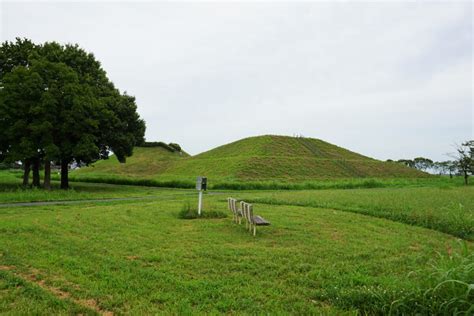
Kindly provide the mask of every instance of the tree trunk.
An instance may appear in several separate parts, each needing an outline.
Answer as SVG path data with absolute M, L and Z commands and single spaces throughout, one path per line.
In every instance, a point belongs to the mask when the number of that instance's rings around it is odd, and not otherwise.
M 50 190 L 51 188 L 51 163 L 48 159 L 45 161 L 44 170 L 44 181 L 43 185 L 45 189 Z
M 23 182 L 23 186 L 28 186 L 29 184 L 29 177 L 31 169 L 31 164 L 29 159 L 27 159 L 24 161 L 24 165 Z
M 453 176 L 451 172 L 449 174 L 451 180 L 453 177 Z
M 469 176 L 467 172 L 464 172 L 464 181 L 465 185 L 468 185 L 468 176 Z
M 33 161 L 33 187 L 40 187 L 40 173 L 39 175 L 40 162 L 39 158 L 35 158 Z
M 28 186 L 29 184 L 29 176 L 31 168 L 31 164 L 29 159 L 26 159 L 24 162 L 24 167 L 23 182 L 23 186 Z
M 69 161 L 65 160 L 61 160 L 61 183 L 60 188 L 66 190 L 69 188 L 68 177 L 68 169 Z

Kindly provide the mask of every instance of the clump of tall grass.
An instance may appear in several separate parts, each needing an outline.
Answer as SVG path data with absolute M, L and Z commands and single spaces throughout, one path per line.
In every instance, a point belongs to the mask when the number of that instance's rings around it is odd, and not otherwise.
M 131 185 L 153 187 L 181 188 L 194 188 L 196 184 L 192 181 L 184 180 L 156 180 L 152 179 L 132 178 L 121 177 L 111 176 L 96 176 L 92 177 L 82 176 L 79 177 L 71 176 L 70 181 L 93 183 L 102 183 L 122 185 Z M 57 180 L 56 176 L 53 179 Z
M 369 179 L 355 179 L 353 180 L 321 180 L 297 182 L 266 181 L 246 182 L 218 182 L 210 187 L 213 189 L 236 190 L 309 190 L 332 189 L 343 189 L 366 188 L 380 188 L 388 186 L 383 180 Z
M 178 218 L 183 219 L 187 219 L 208 218 L 206 219 L 213 218 L 226 218 L 227 214 L 221 211 L 211 210 L 202 211 L 200 215 L 198 214 L 198 210 L 192 207 L 189 201 L 188 201 L 183 204 L 183 205 L 179 213 L 178 214 Z
M 208 188 L 215 190 L 313 190 L 336 189 L 380 188 L 393 187 L 411 187 L 424 186 L 443 187 L 448 188 L 454 186 L 462 185 L 462 183 L 456 179 L 452 180 L 448 178 L 433 177 L 431 178 L 410 179 L 400 178 L 385 179 L 369 178 L 339 179 L 320 179 L 307 181 L 301 180 L 284 181 L 278 180 L 260 181 L 211 179 Z M 70 174 L 70 181 L 96 183 L 103 183 L 125 185 L 131 185 L 155 187 L 182 188 L 190 189 L 195 187 L 195 179 L 166 179 L 166 180 L 139 178 L 111 175 L 80 175 Z M 53 179 L 58 180 L 58 176 L 54 174 Z
M 437 261 L 431 260 L 430 265 L 431 273 L 427 274 L 424 287 L 416 291 L 407 291 L 406 295 L 391 303 L 389 311 L 393 314 L 406 314 L 415 312 L 418 314 L 474 315 L 474 252 L 470 251 L 466 243 L 464 243 L 463 253 L 459 253 L 444 255 L 438 254 L 439 257 Z M 418 271 L 412 273 L 426 275 L 426 271 Z
M 325 189 L 343 189 L 366 188 L 381 188 L 389 185 L 382 180 L 370 179 L 356 179 L 354 180 L 336 180 L 326 181 L 322 180 L 301 182 L 295 182 L 297 183 L 274 181 L 219 181 L 209 184 L 209 189 L 220 190 L 305 190 L 312 189 L 316 190 Z M 94 183 L 101 183 L 125 185 L 131 185 L 157 187 L 180 188 L 195 188 L 195 182 L 191 180 L 163 180 L 147 179 L 110 176 L 95 176 L 91 177 L 83 176 L 71 176 L 70 181 Z M 56 180 L 58 178 L 52 177 Z

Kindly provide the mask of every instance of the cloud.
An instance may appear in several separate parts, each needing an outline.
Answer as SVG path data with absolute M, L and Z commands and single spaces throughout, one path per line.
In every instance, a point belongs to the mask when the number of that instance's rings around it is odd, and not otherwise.
M 88 50 L 93 51 L 118 87 L 136 96 L 141 114 L 147 122 L 147 139 L 179 142 L 188 151 L 195 153 L 247 136 L 270 133 L 291 135 L 297 133 L 324 139 L 380 159 L 421 156 L 444 159 L 452 143 L 473 137 L 472 122 L 472 6 L 471 2 L 395 3 L 351 3 L 347 2 L 289 3 L 166 3 L 18 3 L 4 2 L 2 13 L 2 39 L 12 39 L 16 36 L 26 36 L 38 42 L 54 40 L 62 42 L 76 42 Z

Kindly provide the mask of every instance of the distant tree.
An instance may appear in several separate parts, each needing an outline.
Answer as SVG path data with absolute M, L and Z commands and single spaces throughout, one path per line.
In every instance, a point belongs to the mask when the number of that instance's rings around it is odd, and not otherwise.
M 439 162 L 435 161 L 437 162 L 433 162 L 432 167 L 433 171 L 434 171 L 440 175 L 444 175 L 447 174 L 448 171 L 446 165 L 445 166 L 444 162 Z
M 160 147 L 165 149 L 171 152 L 182 152 L 182 149 L 180 145 L 176 143 L 171 143 L 167 144 L 163 142 L 150 142 L 144 141 L 144 142 L 139 145 L 139 146 L 144 147 Z
M 442 165 L 441 162 L 440 162 L 434 161 L 436 162 L 433 162 L 432 166 L 432 170 L 436 173 L 438 173 L 440 175 L 445 174 L 445 170 Z
M 435 162 L 433 165 L 433 167 L 437 170 L 439 174 L 448 175 L 449 175 L 451 179 L 455 173 L 456 175 L 456 164 L 454 161 L 448 160 L 449 161 Z
M 474 140 L 470 140 L 465 143 L 465 145 L 467 145 L 469 149 L 471 164 L 471 173 L 474 174 Z
M 397 163 L 400 163 L 406 166 L 411 168 L 415 168 L 415 164 L 413 160 L 405 159 L 404 159 L 397 160 Z
M 181 146 L 179 144 L 175 143 L 169 143 L 169 145 L 168 143 L 169 147 L 173 148 L 176 152 L 181 152 L 182 150 Z
M 474 165 L 473 161 L 474 157 L 474 140 L 470 140 L 463 143 L 456 148 L 457 153 L 456 158 L 456 166 L 459 172 L 463 175 L 465 184 L 467 186 L 469 175 L 472 175 L 474 171 Z
M 453 174 L 454 175 L 458 172 L 457 169 L 457 163 L 454 161 L 447 161 L 447 165 L 450 178 L 453 178 Z
M 430 159 L 422 157 L 418 157 L 413 160 L 414 168 L 419 169 L 417 170 L 425 171 L 429 169 L 433 166 L 433 161 Z

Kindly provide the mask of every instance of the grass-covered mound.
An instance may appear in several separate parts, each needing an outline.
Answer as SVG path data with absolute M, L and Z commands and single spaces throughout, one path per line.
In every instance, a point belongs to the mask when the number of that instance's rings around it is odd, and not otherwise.
M 305 188 L 312 188 L 307 182 L 325 180 L 363 178 L 413 178 L 426 177 L 426 174 L 399 164 L 379 161 L 359 154 L 318 139 L 267 135 L 243 139 L 194 156 L 189 156 L 182 152 L 173 152 L 161 147 L 136 148 L 134 154 L 125 164 L 121 164 L 114 158 L 104 161 L 100 161 L 90 167 L 73 172 L 71 176 L 72 180 L 105 182 L 123 184 L 136 184 L 156 186 L 193 187 L 196 175 L 208 176 L 217 187 L 227 188 L 236 188 L 242 183 L 248 183 L 247 187 L 278 188 L 268 183 L 273 181 L 282 184 L 306 183 Z M 257 185 L 264 182 L 266 185 Z
M 115 156 L 111 156 L 108 160 L 101 160 L 88 167 L 82 168 L 71 173 L 72 176 L 81 175 L 85 176 L 100 177 L 121 176 L 135 178 L 150 178 L 163 173 L 178 161 L 189 156 L 188 153 L 175 151 L 174 152 L 160 146 L 154 147 L 136 147 L 132 156 L 127 158 L 126 163 L 119 163 Z

